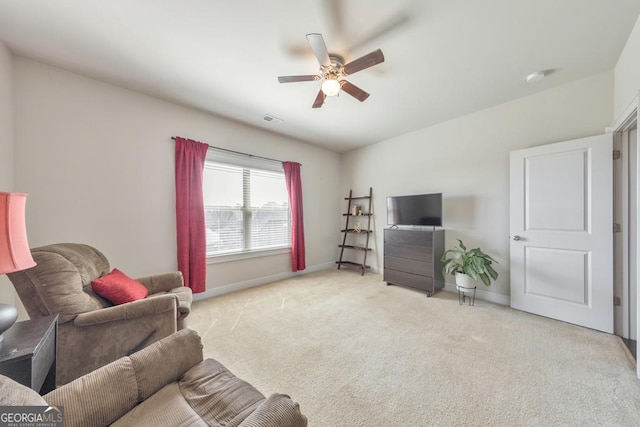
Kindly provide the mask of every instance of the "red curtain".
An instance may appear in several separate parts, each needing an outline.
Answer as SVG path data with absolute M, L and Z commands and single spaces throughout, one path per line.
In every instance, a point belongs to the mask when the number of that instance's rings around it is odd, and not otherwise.
M 182 138 L 175 137 L 175 173 L 176 195 L 177 247 L 178 268 L 183 274 L 185 285 L 191 288 L 194 293 L 204 292 L 206 285 L 206 239 L 203 192 L 203 173 L 208 144 Z
M 305 248 L 304 235 L 303 212 L 302 187 L 300 175 L 300 164 L 293 162 L 283 162 L 286 185 L 288 193 L 291 211 L 292 229 L 292 246 L 291 250 L 292 262 L 292 272 L 306 269 L 305 260 Z

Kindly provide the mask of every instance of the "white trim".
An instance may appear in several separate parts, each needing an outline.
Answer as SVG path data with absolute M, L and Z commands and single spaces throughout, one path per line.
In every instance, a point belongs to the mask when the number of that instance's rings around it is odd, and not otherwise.
M 509 307 L 510 305 L 510 297 L 508 296 L 484 290 L 479 287 L 476 290 L 476 298 Z M 444 289 L 445 291 L 457 294 L 458 292 L 455 284 L 447 283 L 445 281 L 445 285 Z
M 605 132 L 608 133 L 619 132 L 627 130 L 634 122 L 637 117 L 637 114 L 640 94 L 634 98 L 634 99 L 629 105 L 615 120 L 609 127 L 605 128 Z
M 283 169 L 282 162 L 273 159 L 269 159 L 231 151 L 230 150 L 214 148 L 210 146 L 207 152 L 206 158 L 206 162 L 221 163 L 227 165 L 231 165 L 244 168 L 264 170 L 282 173 Z
M 621 242 L 622 250 L 620 254 L 622 258 L 622 269 L 621 284 L 622 288 L 621 301 L 621 305 L 613 308 L 620 314 L 622 321 L 622 330 L 618 331 L 623 338 L 629 338 L 629 273 L 630 269 L 629 260 L 629 226 L 630 222 L 629 217 L 629 175 L 630 177 L 629 165 L 631 161 L 629 158 L 629 137 L 628 132 L 614 132 L 614 138 L 619 138 L 623 137 L 620 142 L 621 148 L 622 163 L 621 170 L 621 186 L 620 190 L 622 199 L 620 202 L 621 214 Z
M 303 271 L 295 272 L 286 272 L 268 276 L 261 277 L 245 281 L 221 286 L 209 289 L 204 292 L 193 295 L 193 301 L 198 301 L 250 288 L 259 286 L 277 281 L 286 279 L 297 276 L 328 269 L 335 268 L 335 263 L 332 262 L 308 267 Z
M 616 119 L 610 126 L 606 128 L 606 132 L 611 133 L 629 131 L 633 124 L 637 125 L 639 121 L 639 112 L 640 90 L 638 94 L 631 103 Z M 636 192 L 640 192 L 640 157 L 634 160 L 636 161 L 638 173 L 636 185 Z M 639 380 L 640 378 L 640 363 L 636 363 L 636 375 Z M 637 325 L 636 330 L 640 332 L 640 315 L 636 316 Z M 637 270 L 636 282 L 640 284 L 640 267 Z M 640 208 L 637 213 L 636 223 L 640 225 Z M 637 294 L 637 307 L 640 307 L 640 291 Z M 640 242 L 640 226 L 637 232 L 637 242 Z M 636 258 L 636 262 L 640 265 L 640 260 Z M 628 302 L 622 301 L 622 304 L 628 304 Z M 637 148 L 640 150 L 640 143 Z
M 240 260 L 247 259 L 269 256 L 284 254 L 291 254 L 291 247 L 285 247 L 283 248 L 270 249 L 260 250 L 254 250 L 243 252 L 236 252 L 227 254 L 215 255 L 207 257 L 207 264 L 216 264 Z

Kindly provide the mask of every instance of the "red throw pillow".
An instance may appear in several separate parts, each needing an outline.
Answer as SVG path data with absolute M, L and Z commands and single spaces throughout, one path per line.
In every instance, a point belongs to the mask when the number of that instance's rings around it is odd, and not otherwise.
M 139 282 L 127 276 L 115 267 L 112 272 L 92 281 L 91 284 L 93 290 L 99 295 L 117 305 L 126 303 L 146 298 L 148 294 L 148 289 Z

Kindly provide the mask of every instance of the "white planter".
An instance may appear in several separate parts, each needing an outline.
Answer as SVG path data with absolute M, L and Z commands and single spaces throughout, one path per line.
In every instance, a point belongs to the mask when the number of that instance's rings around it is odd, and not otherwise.
M 456 273 L 455 275 L 456 283 L 457 287 L 462 291 L 472 291 L 476 286 L 476 281 L 472 277 L 467 275 L 463 273 Z

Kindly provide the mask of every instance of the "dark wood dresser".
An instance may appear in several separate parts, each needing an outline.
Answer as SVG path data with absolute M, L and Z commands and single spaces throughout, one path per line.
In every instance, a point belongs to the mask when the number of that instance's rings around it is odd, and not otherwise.
M 440 260 L 444 249 L 444 230 L 395 229 L 395 228 L 384 229 L 384 271 L 383 280 L 389 284 L 404 286 L 424 292 L 429 296 L 433 295 L 436 291 L 444 287 L 444 279 L 442 275 L 442 264 Z

